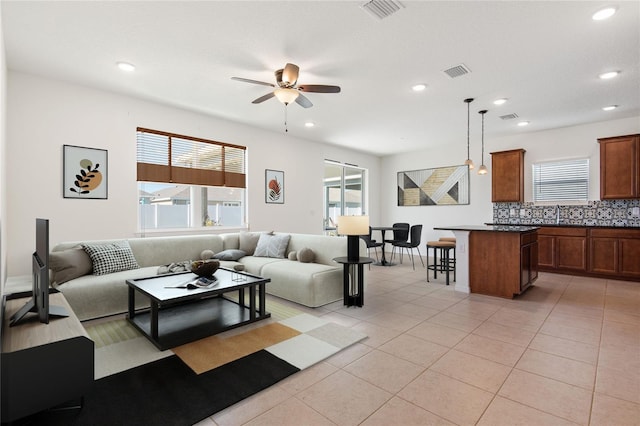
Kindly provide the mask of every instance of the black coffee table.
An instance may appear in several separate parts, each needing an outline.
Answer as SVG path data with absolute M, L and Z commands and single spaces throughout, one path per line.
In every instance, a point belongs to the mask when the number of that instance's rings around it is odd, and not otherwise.
M 218 283 L 213 287 L 208 289 L 201 288 L 191 289 L 175 287 L 197 278 L 192 272 L 162 275 L 139 279 L 127 280 L 128 290 L 128 321 L 161 350 L 174 347 L 237 327 L 271 317 L 271 313 L 266 312 L 265 305 L 266 294 L 265 286 L 271 279 L 221 268 L 214 273 Z M 136 311 L 135 306 L 136 292 L 150 299 L 150 308 Z M 233 292 L 237 292 L 238 300 L 233 300 L 226 296 Z M 245 301 L 245 290 L 249 291 L 248 307 Z

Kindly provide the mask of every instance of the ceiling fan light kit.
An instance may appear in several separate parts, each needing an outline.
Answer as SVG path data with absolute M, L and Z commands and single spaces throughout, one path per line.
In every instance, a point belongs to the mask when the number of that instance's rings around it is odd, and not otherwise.
M 281 88 L 274 89 L 274 94 L 277 99 L 284 104 L 287 105 L 292 102 L 296 101 L 300 93 L 296 90 L 291 88 Z

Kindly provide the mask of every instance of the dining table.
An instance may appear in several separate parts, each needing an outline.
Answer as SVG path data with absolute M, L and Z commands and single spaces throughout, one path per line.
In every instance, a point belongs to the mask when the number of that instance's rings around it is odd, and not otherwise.
M 392 266 L 396 264 L 386 261 L 385 248 L 386 243 L 385 236 L 386 231 L 392 231 L 401 229 L 401 228 L 390 226 L 372 226 L 371 229 L 377 231 L 381 231 L 382 243 L 382 253 L 380 262 L 375 263 L 375 265 L 382 266 Z

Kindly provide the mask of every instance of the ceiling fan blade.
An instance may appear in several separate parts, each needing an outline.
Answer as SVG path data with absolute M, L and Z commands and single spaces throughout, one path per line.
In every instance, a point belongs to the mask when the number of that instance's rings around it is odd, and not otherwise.
M 276 87 L 275 86 L 274 84 L 260 81 L 248 79 L 237 77 L 231 77 L 232 80 L 234 80 L 249 83 L 263 85 L 272 87 Z
M 309 99 L 300 93 L 299 93 L 297 98 L 295 102 L 302 106 L 302 107 L 307 108 L 312 107 L 313 105 Z
M 339 86 L 323 85 L 299 85 L 298 89 L 304 92 L 328 93 L 340 93 L 341 89 Z
M 273 92 L 270 92 L 265 95 L 258 98 L 251 102 L 254 104 L 262 103 L 263 102 L 275 96 Z
M 282 77 L 282 81 L 287 83 L 291 86 L 295 85 L 297 81 L 299 73 L 299 68 L 296 64 L 287 63 L 283 71 Z

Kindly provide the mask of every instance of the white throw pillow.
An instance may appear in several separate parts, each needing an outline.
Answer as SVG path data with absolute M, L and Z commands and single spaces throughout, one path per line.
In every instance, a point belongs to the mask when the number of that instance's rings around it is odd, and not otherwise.
M 253 256 L 259 257 L 284 258 L 290 238 L 290 235 L 286 234 L 271 235 L 267 234 L 261 234 Z

